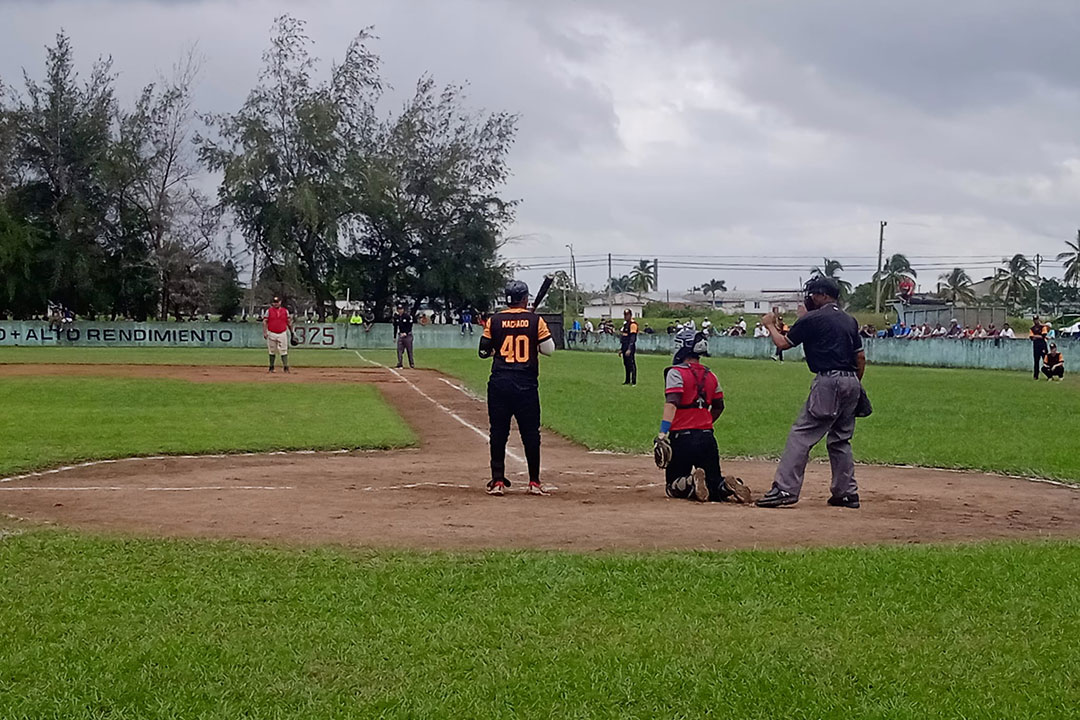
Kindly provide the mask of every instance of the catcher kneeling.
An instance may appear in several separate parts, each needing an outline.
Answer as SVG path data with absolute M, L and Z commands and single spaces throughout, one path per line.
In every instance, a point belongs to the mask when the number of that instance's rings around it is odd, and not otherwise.
M 751 490 L 738 478 L 725 479 L 721 472 L 718 448 L 713 432 L 713 425 L 724 409 L 723 394 L 716 375 L 700 363 L 700 357 L 709 353 L 706 335 L 686 328 L 676 335 L 676 351 L 672 367 L 665 369 L 665 402 L 659 434 L 654 441 L 654 457 L 658 467 L 666 470 L 666 494 L 670 497 L 706 502 L 727 502 L 750 503 Z

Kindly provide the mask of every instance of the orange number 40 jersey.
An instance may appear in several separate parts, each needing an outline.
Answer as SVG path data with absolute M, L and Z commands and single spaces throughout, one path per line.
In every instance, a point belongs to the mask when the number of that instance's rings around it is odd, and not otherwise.
M 523 373 L 536 377 L 538 373 L 538 345 L 551 337 L 547 324 L 539 315 L 523 308 L 511 308 L 492 315 L 484 330 L 483 337 L 490 339 L 494 358 L 491 374 L 507 372 Z

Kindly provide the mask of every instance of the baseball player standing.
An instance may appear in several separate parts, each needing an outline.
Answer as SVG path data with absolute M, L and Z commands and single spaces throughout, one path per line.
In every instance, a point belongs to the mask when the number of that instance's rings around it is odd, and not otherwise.
M 487 400 L 490 428 L 490 459 L 491 479 L 487 486 L 489 495 L 501 496 L 510 483 L 505 474 L 505 449 L 509 436 L 511 419 L 516 417 L 526 457 L 529 479 L 528 494 L 545 495 L 540 478 L 540 427 L 541 415 L 538 391 L 538 354 L 552 355 L 556 346 L 544 319 L 527 308 L 529 289 L 523 281 L 512 281 L 504 288 L 509 309 L 491 315 L 480 340 L 478 355 L 482 358 L 494 357 L 487 390 Z
M 269 373 L 273 373 L 275 369 L 275 354 L 280 355 L 284 373 L 290 373 L 288 357 L 289 338 L 293 328 L 293 322 L 287 308 L 283 307 L 280 296 L 274 296 L 270 307 L 263 321 L 263 337 L 267 341 L 269 356 Z
M 722 475 L 718 449 L 713 430 L 714 423 L 724 411 L 724 397 L 716 375 L 700 363 L 700 357 L 708 354 L 708 342 L 704 333 L 684 328 L 676 337 L 677 349 L 673 366 L 665 369 L 665 401 L 659 434 L 654 441 L 658 466 L 664 467 L 666 474 L 666 493 L 668 497 L 695 500 L 699 502 L 731 502 L 748 503 L 752 500 L 750 489 L 737 477 L 728 482 Z
M 855 478 L 851 439 L 855 428 L 856 410 L 862 391 L 861 381 L 865 368 L 865 357 L 857 321 L 839 308 L 837 303 L 840 293 L 839 285 L 832 279 L 817 276 L 806 284 L 806 312 L 792 325 L 786 337 L 779 331 L 777 314 L 769 312 L 763 320 L 777 349 L 785 350 L 801 344 L 810 370 L 816 374 L 806 404 L 792 427 L 770 491 L 757 502 L 758 507 L 776 508 L 798 503 L 810 449 L 826 435 L 832 474 L 830 505 L 853 508 L 860 506 Z
M 624 319 L 620 334 L 620 355 L 623 359 L 625 375 L 624 385 L 636 385 L 637 370 L 636 365 L 636 342 L 638 334 L 638 324 L 633 319 L 632 311 L 626 308 L 623 313 Z
M 395 336 L 397 340 L 396 344 L 397 354 L 397 369 L 403 368 L 403 354 L 407 352 L 410 368 L 415 368 L 413 352 L 413 329 L 414 319 L 412 315 L 406 312 L 405 306 L 399 304 L 392 318 L 392 324 Z

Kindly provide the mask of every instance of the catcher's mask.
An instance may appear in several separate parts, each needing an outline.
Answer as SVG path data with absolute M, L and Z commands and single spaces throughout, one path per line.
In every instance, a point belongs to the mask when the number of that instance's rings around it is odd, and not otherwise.
M 508 304 L 513 305 L 520 303 L 528 299 L 529 291 L 527 284 L 518 280 L 511 280 L 505 287 L 505 294 Z
M 673 360 L 673 364 L 679 364 L 684 361 L 687 357 L 692 356 L 699 357 L 704 356 L 708 356 L 708 341 L 706 335 L 702 332 L 696 332 L 689 328 L 685 328 L 676 334 L 676 352 Z

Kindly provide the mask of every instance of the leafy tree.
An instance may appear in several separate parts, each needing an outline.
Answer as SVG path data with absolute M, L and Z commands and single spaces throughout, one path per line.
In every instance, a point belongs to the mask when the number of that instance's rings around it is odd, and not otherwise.
M 717 292 L 727 292 L 726 282 L 722 280 L 713 279 L 695 289 L 712 297 L 713 305 L 715 305 L 716 295 Z
M 631 277 L 627 275 L 621 275 L 623 276 L 610 278 L 606 290 L 612 293 L 625 293 L 632 292 L 634 288 L 632 282 Z
M 237 113 L 210 118 L 220 139 L 200 138 L 200 154 L 207 167 L 225 174 L 218 194 L 246 238 L 256 260 L 281 277 L 293 257 L 321 318 L 331 307 L 335 288 L 362 289 L 381 319 L 396 299 L 411 299 L 415 307 L 426 299 L 433 307 L 485 306 L 504 279 L 505 270 L 496 259 L 503 229 L 512 220 L 514 204 L 496 196 L 509 174 L 505 159 L 516 130 L 516 117 L 507 113 L 479 114 L 466 110 L 461 87 L 438 88 L 430 77 L 422 78 L 400 114 L 382 120 L 375 110 L 382 91 L 378 57 L 368 50 L 369 30 L 359 33 L 325 83 L 314 80 L 315 63 L 303 22 L 284 15 L 277 19 L 259 82 Z
M 9 207 L 16 218 L 36 229 L 42 241 L 37 251 L 41 272 L 32 281 L 44 283 L 48 297 L 78 312 L 91 314 L 110 304 L 106 287 L 98 281 L 104 274 L 106 252 L 99 240 L 111 230 L 107 169 L 111 147 L 111 123 L 114 117 L 113 78 L 110 61 L 97 61 L 87 81 L 81 83 L 75 70 L 70 39 L 62 32 L 47 52 L 45 79 L 41 84 L 26 76 L 24 93 L 6 115 L 15 128 L 12 151 L 13 167 L 21 183 L 9 192 Z
M 975 299 L 975 292 L 972 287 L 972 280 L 965 270 L 961 268 L 953 268 L 952 270 L 939 276 L 939 289 L 938 293 L 941 298 L 955 307 L 959 303 L 972 303 Z
M 1080 230 L 1077 230 L 1077 239 L 1074 241 L 1066 241 L 1068 250 L 1057 255 L 1057 260 L 1063 262 L 1063 266 L 1065 271 L 1064 280 L 1067 285 L 1075 286 L 1080 285 Z
M 1035 271 L 1034 263 L 1022 254 L 1018 254 L 1002 260 L 1004 267 L 997 269 L 991 284 L 992 293 L 1006 304 L 1009 309 L 1013 310 L 1026 292 L 1033 287 L 1033 278 Z
M 47 294 L 44 286 L 35 279 L 40 269 L 36 259 L 41 240 L 36 229 L 12 217 L 0 203 L 0 315 L 10 312 L 17 318 L 27 317 L 44 310 L 47 304 Z
M 217 287 L 213 299 L 213 308 L 215 313 L 219 315 L 221 321 L 226 322 L 232 321 L 240 312 L 244 295 L 244 290 L 239 281 L 237 269 L 233 260 L 229 259 L 225 262 L 220 282 Z
M 657 288 L 657 269 L 655 263 L 642 259 L 632 269 L 630 275 L 630 289 L 635 292 L 643 294 Z
M 332 299 L 327 282 L 340 254 L 341 223 L 349 208 L 349 188 L 343 175 L 342 108 L 335 100 L 336 85 L 315 82 L 312 77 L 315 63 L 303 22 L 284 15 L 276 20 L 271 45 L 264 55 L 258 83 L 237 113 L 207 118 L 221 138 L 216 141 L 199 136 L 200 157 L 210 170 L 224 173 L 218 196 L 223 206 L 229 210 L 257 258 L 276 271 L 287 258 L 297 258 L 307 289 L 313 294 L 322 318 Z M 353 44 L 362 50 L 348 56 L 347 63 L 366 56 L 361 47 L 367 35 L 362 33 Z M 356 68 L 335 68 L 334 81 L 340 72 L 351 73 Z
M 862 311 L 873 310 L 875 303 L 875 282 L 868 282 L 860 284 L 853 289 L 848 299 L 847 304 L 848 308 L 852 310 Z
M 905 255 L 897 253 L 891 256 L 886 261 L 881 272 L 881 297 L 882 301 L 897 295 L 900 283 L 905 277 L 913 279 L 917 277 L 917 273 L 912 267 Z M 879 274 L 875 273 L 873 279 L 877 280 Z
M 840 274 L 844 269 L 843 265 L 839 261 L 827 258 L 823 258 L 823 265 L 810 268 L 810 273 L 811 277 L 825 277 L 836 281 L 840 289 L 840 300 L 847 300 L 852 291 L 852 285 L 848 282 L 840 279 Z

